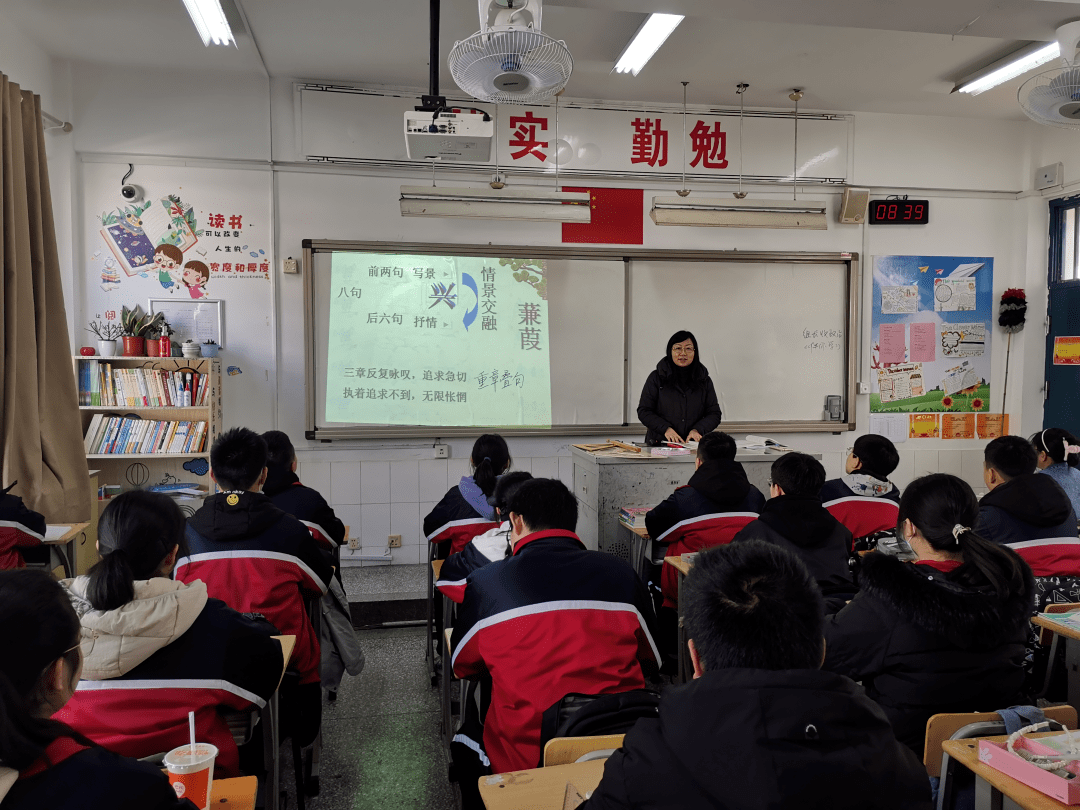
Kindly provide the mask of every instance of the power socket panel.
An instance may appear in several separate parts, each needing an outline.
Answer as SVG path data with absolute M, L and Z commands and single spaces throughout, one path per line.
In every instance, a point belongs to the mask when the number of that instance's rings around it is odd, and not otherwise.
M 450 448 L 449 445 L 443 444 L 437 444 L 433 446 L 433 458 L 449 458 L 449 452 Z
M 356 550 L 360 548 L 360 538 L 348 538 L 348 548 L 351 550 Z
M 388 546 L 391 548 L 400 548 L 402 545 L 402 535 L 388 535 Z

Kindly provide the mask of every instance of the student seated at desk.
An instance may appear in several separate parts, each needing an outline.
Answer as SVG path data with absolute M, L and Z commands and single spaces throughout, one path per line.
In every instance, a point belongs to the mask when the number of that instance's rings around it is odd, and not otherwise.
M 1023 663 L 1035 588 L 1031 571 L 1015 552 L 983 538 L 971 528 L 980 514 L 972 487 L 954 475 L 934 474 L 918 478 L 905 489 L 899 506 L 900 532 L 918 557 L 912 564 L 878 552 L 865 556 L 860 575 L 860 591 L 848 605 L 825 621 L 826 655 L 823 667 L 861 682 L 870 697 L 879 703 L 893 724 L 897 738 L 922 756 L 927 720 L 935 713 L 991 711 L 1016 704 L 1024 679 Z
M 887 499 L 899 504 L 900 490 L 887 478 L 899 465 L 899 455 L 893 443 L 886 437 L 876 434 L 866 434 L 856 439 L 845 461 L 845 474 L 840 478 L 828 480 L 823 486 L 820 494 L 821 502 L 826 503 L 843 498 L 858 497 Z
M 161 767 L 124 757 L 99 747 L 63 723 L 50 718 L 72 697 L 80 676 L 82 661 L 79 621 L 63 588 L 46 571 L 24 570 L 0 571 L 0 642 L 5 652 L 0 658 L 0 806 L 9 810 L 196 810 L 190 800 L 178 799 Z
M 17 481 L 0 491 L 0 569 L 12 569 L 25 567 L 25 561 L 21 550 L 41 546 L 46 530 L 46 522 L 43 515 L 26 507 L 21 498 L 9 492 L 16 485 Z
M 321 548 L 328 552 L 345 542 L 345 526 L 325 499 L 318 491 L 301 483 L 296 473 L 297 461 L 293 445 L 288 435 L 281 431 L 267 431 L 261 435 L 267 446 L 267 475 L 262 490 L 276 507 L 300 520 L 308 529 Z
M 166 495 L 135 489 L 111 499 L 100 517 L 98 547 L 102 557 L 88 575 L 62 581 L 82 625 L 83 671 L 75 695 L 55 717 L 111 751 L 140 758 L 166 752 L 188 741 L 188 711 L 195 711 L 197 739 L 219 747 L 215 770 L 225 777 L 239 775 L 238 749 L 219 709 L 244 710 L 266 701 L 276 689 L 284 664 L 275 628 L 267 622 L 243 616 L 216 599 L 208 598 L 206 585 L 200 580 L 185 584 L 169 578 L 184 538 L 185 520 L 177 504 Z
M 771 466 L 770 499 L 765 504 L 758 519 L 749 524 L 736 535 L 732 542 L 738 543 L 755 538 L 783 547 L 799 556 L 816 580 L 825 598 L 827 611 L 835 610 L 852 597 L 856 590 L 848 562 L 852 546 L 852 534 L 823 507 L 819 496 L 825 479 L 825 470 L 819 461 L 804 453 L 788 452 L 776 459 Z
M 205 581 L 208 594 L 239 611 L 263 614 L 282 633 L 297 636 L 289 667 L 299 672 L 299 685 L 293 688 L 288 678 L 282 688 L 282 728 L 306 746 L 314 740 L 321 724 L 320 645 L 306 611 L 305 598 L 322 598 L 334 573 L 307 528 L 295 518 L 278 509 L 261 490 L 267 475 L 266 444 L 260 435 L 239 426 L 219 435 L 211 449 L 211 477 L 222 490 L 206 498 L 202 507 L 187 521 L 186 539 L 188 555 L 177 561 L 175 578 L 182 582 Z
M 438 545 L 438 559 L 446 559 L 450 554 L 460 552 L 473 537 L 497 526 L 499 521 L 489 500 L 493 493 L 498 478 L 510 468 L 512 461 L 505 439 L 496 434 L 484 434 L 477 439 L 473 446 L 470 459 L 472 474 L 461 478 L 460 482 L 449 490 L 423 521 L 423 533 L 429 541 Z
M 1080 516 L 1080 440 L 1064 429 L 1058 428 L 1050 428 L 1032 435 L 1030 441 L 1037 454 L 1037 466 L 1039 472 L 1049 476 L 1059 483 L 1069 497 L 1075 513 Z
M 463 601 L 468 574 L 490 563 L 505 559 L 511 555 L 510 539 L 511 526 L 508 516 L 508 503 L 521 484 L 533 478 L 529 472 L 516 471 L 502 475 L 497 482 L 491 500 L 498 519 L 502 520 L 499 526 L 473 538 L 461 552 L 449 556 L 442 566 L 439 579 L 435 584 L 436 588 L 451 600 L 459 604 Z
M 628 563 L 599 551 L 587 551 L 576 535 L 577 501 L 562 481 L 536 478 L 523 483 L 510 501 L 512 557 L 472 572 L 451 640 L 453 672 L 464 679 L 486 673 L 492 680 L 491 702 L 484 722 L 483 745 L 493 773 L 536 767 L 540 759 L 541 714 L 568 693 L 609 694 L 645 687 L 645 670 L 657 667 L 651 602 L 643 584 Z
M 813 808 L 930 808 L 930 788 L 924 767 L 907 748 L 897 742 L 885 713 L 850 679 L 820 669 L 823 655 L 823 600 L 812 576 L 794 553 L 758 540 L 712 548 L 700 553 L 683 587 L 683 607 L 695 680 L 662 696 L 658 719 L 640 719 L 607 763 L 600 784 L 580 810 L 690 810 L 722 807 L 731 810 L 770 807 Z

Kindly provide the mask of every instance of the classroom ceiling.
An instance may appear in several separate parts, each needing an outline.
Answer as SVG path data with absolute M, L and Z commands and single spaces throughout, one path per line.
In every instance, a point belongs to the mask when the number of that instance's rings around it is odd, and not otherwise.
M 1051 40 L 1059 23 L 1080 18 L 1080 3 L 1039 0 L 630 0 L 545 0 L 543 27 L 548 34 L 566 41 L 576 61 L 566 96 L 613 101 L 678 103 L 682 80 L 688 80 L 690 103 L 735 104 L 735 84 L 749 82 L 748 107 L 789 108 L 787 94 L 793 86 L 806 88 L 802 109 L 899 113 L 1024 120 L 1014 100 L 1019 79 L 975 98 L 944 92 L 948 84 L 1029 42 Z M 427 82 L 428 3 L 421 0 L 237 0 L 252 31 L 239 34 L 239 48 L 204 48 L 179 0 L 0 0 L 0 23 L 10 20 L 55 57 L 131 67 L 175 69 L 181 85 L 186 70 L 261 72 L 260 56 L 271 76 L 423 88 Z M 681 12 L 688 17 L 638 76 L 610 74 L 615 59 L 649 11 Z M 476 0 L 442 0 L 442 90 L 455 91 L 444 60 L 454 42 L 479 29 Z

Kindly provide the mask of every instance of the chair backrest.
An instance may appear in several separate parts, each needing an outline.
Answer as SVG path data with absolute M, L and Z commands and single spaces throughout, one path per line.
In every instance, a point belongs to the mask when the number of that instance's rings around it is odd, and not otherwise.
M 879 532 L 896 529 L 898 517 L 898 504 L 890 499 L 861 496 L 849 496 L 827 502 L 822 505 L 842 524 L 850 531 L 855 540 L 869 536 Z
M 620 734 L 579 737 L 559 737 L 549 740 L 545 746 L 543 754 L 543 766 L 548 766 L 574 763 L 583 756 L 591 752 L 608 749 L 617 749 L 621 747 L 625 734 Z
M 1017 553 L 1029 566 L 1035 576 L 1080 576 L 1080 538 L 1075 536 L 1065 537 L 1046 538 L 1009 543 L 1005 544 Z
M 654 542 L 668 544 L 669 549 L 678 544 L 683 544 L 685 548 L 677 553 L 689 552 L 729 542 L 745 526 L 760 516 L 755 512 L 724 512 L 706 514 L 680 521 L 656 538 Z
M 923 762 L 930 777 L 937 777 L 941 775 L 942 744 L 944 740 L 956 738 L 952 736 L 961 729 L 971 724 L 1001 722 L 1000 716 L 995 712 L 981 713 L 947 713 L 933 715 L 927 722 Z M 1077 712 L 1074 707 L 1066 705 L 1044 707 L 1042 711 L 1048 719 L 1054 720 L 1069 729 L 1075 729 L 1077 724 Z M 983 734 L 990 734 L 994 732 L 989 727 L 982 729 Z
M 1076 610 L 1080 610 L 1080 603 L 1052 603 L 1044 605 L 1042 613 L 1053 614 L 1067 613 Z M 1039 643 L 1042 645 L 1050 644 L 1054 635 L 1054 631 L 1048 628 L 1040 628 Z
M 433 544 L 443 543 L 448 540 L 452 541 L 449 553 L 459 553 L 475 537 L 499 526 L 500 522 L 488 520 L 482 517 L 478 517 L 447 522 L 426 537 Z

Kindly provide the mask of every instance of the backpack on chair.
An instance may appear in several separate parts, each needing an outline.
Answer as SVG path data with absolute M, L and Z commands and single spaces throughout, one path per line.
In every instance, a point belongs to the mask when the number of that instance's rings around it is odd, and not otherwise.
M 637 689 L 619 693 L 596 695 L 577 693 L 569 693 L 545 710 L 542 717 L 540 746 L 542 751 L 549 740 L 559 737 L 595 736 L 627 733 L 640 718 L 658 718 L 660 696 L 658 692 L 646 689 Z M 542 760 L 537 767 L 542 767 Z

